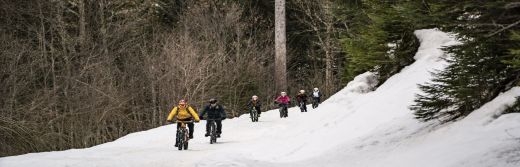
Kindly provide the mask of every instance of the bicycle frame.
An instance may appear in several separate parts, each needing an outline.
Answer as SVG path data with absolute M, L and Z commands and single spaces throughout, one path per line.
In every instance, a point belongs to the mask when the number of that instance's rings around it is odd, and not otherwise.
M 250 113 L 252 121 L 253 122 L 258 122 L 258 112 L 255 107 L 253 107 Z
M 216 129 L 217 131 L 216 127 L 217 128 L 216 124 L 216 120 L 220 120 L 218 119 L 209 119 L 206 121 L 211 121 L 210 124 L 210 144 L 216 143 L 217 139 L 217 134 Z
M 280 113 L 280 118 L 287 117 L 288 117 L 288 104 L 281 104 L 282 106 L 281 105 L 279 109 Z
M 306 105 L 304 101 L 300 101 L 302 102 L 299 102 L 299 107 L 302 112 L 307 112 Z
M 319 104 L 318 98 L 313 97 L 312 107 L 315 108 L 317 108 Z
M 189 136 L 189 132 L 186 126 L 187 126 L 187 123 L 191 123 L 194 121 L 176 121 L 176 123 L 180 123 L 182 125 L 179 127 L 177 127 L 177 132 L 176 139 L 178 150 L 182 150 L 184 148 L 185 151 L 188 147 Z

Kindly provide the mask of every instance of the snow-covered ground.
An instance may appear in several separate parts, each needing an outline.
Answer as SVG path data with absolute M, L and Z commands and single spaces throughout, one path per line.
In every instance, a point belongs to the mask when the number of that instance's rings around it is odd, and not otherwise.
M 520 166 L 520 114 L 507 114 L 496 118 L 496 114 L 502 111 L 520 95 L 520 88 L 515 88 L 502 94 L 461 121 L 443 125 L 433 123 L 422 123 L 417 121 L 408 107 L 413 103 L 414 95 L 420 92 L 416 84 L 428 82 L 431 78 L 430 72 L 436 69 L 441 70 L 447 65 L 441 58 L 446 55 L 438 48 L 444 46 L 458 44 L 449 35 L 434 29 L 415 31 L 422 44 L 415 57 L 416 62 L 404 69 L 373 91 L 376 81 L 372 73 L 365 73 L 359 76 L 346 87 L 315 109 L 311 109 L 306 113 L 300 113 L 297 108 L 290 108 L 288 118 L 280 119 L 278 111 L 270 111 L 262 114 L 259 122 L 253 124 L 247 116 L 223 121 L 223 135 L 217 144 L 209 144 L 209 139 L 203 137 L 205 121 L 196 125 L 195 139 L 190 141 L 190 150 L 178 151 L 174 146 L 175 125 L 168 125 L 146 131 L 131 134 L 112 142 L 85 149 L 78 149 L 56 152 L 36 153 L 0 158 L 0 167 L 19 167 L 35 166 L 48 167 L 71 166 L 104 166 L 108 167 L 119 166 L 218 166 L 314 166 L 405 167 L 458 167 L 462 166 L 475 167 L 516 167 Z

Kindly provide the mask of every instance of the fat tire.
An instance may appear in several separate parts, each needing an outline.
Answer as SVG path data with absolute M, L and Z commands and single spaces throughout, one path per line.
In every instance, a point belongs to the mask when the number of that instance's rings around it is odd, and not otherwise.
M 183 146 L 184 143 L 181 141 L 178 143 L 178 150 L 182 150 Z
M 216 122 L 214 122 L 214 119 L 212 123 L 211 121 L 210 130 L 210 144 L 216 143 Z
M 180 149 L 178 150 L 182 150 L 180 148 L 182 147 L 180 145 L 182 144 L 181 137 L 180 137 L 182 133 L 181 134 L 181 130 L 179 130 L 177 131 L 176 140 L 177 146 L 176 147 Z
M 252 110 L 251 113 L 252 122 L 258 122 L 258 114 L 256 110 Z

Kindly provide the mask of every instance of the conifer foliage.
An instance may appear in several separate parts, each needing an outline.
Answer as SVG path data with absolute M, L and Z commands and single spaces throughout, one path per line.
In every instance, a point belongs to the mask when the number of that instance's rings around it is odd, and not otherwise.
M 513 29 L 519 30 L 518 26 L 507 27 L 520 19 L 519 6 L 510 6 L 514 4 L 503 1 L 487 2 L 489 1 L 467 2 L 440 1 L 432 4 L 438 23 L 444 30 L 456 33 L 459 40 L 462 44 L 445 48 L 450 57 L 446 58 L 450 65 L 444 70 L 440 72 L 435 72 L 435 78 L 433 82 L 419 86 L 425 93 L 417 95 L 416 104 L 411 107 L 415 112 L 417 118 L 424 121 L 437 119 L 443 122 L 455 120 L 467 115 L 495 97 L 501 92 L 518 83 L 519 79 L 518 66 L 508 64 L 517 64 L 514 60 L 515 46 Z
M 384 2 L 369 0 L 367 1 L 359 1 L 347 5 L 348 10 L 344 14 L 352 19 L 351 26 L 351 31 L 346 34 L 343 43 L 345 49 L 347 53 L 347 60 L 344 79 L 350 80 L 355 76 L 366 71 L 374 71 L 378 73 L 382 82 L 392 75 L 396 73 L 405 66 L 413 63 L 413 56 L 417 50 L 419 43 L 412 32 L 419 27 L 414 22 L 418 16 L 422 16 L 423 10 L 425 6 L 411 2 Z

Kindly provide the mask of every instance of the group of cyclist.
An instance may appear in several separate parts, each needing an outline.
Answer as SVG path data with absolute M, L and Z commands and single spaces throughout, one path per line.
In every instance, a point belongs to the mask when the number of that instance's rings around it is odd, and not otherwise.
M 177 124 L 177 130 L 181 127 L 180 121 L 186 122 L 189 130 L 189 138 L 192 139 L 194 131 L 194 122 L 198 123 L 201 119 L 214 120 L 217 126 L 216 131 L 217 137 L 220 137 L 222 130 L 222 120 L 226 119 L 227 117 L 226 113 L 223 107 L 218 102 L 216 99 L 213 98 L 209 100 L 209 104 L 204 107 L 203 111 L 199 115 L 194 108 L 187 104 L 187 101 L 183 99 L 179 101 L 178 105 L 173 108 L 167 117 L 167 121 L 171 123 L 175 120 L 179 121 Z M 309 95 L 305 94 L 305 90 L 300 90 L 296 97 L 296 100 L 302 112 L 307 112 L 307 108 L 308 100 L 309 96 L 313 99 L 312 108 L 316 108 L 321 101 L 322 94 L 318 88 L 314 88 L 312 93 Z M 281 115 L 279 116 L 282 118 L 288 117 L 287 109 L 291 103 L 291 99 L 286 92 L 281 92 L 279 96 L 274 99 L 274 103 L 279 105 Z M 259 118 L 261 114 L 261 108 L 262 104 L 257 95 L 253 95 L 247 104 L 249 112 L 253 112 L 251 111 L 256 110 Z M 206 126 L 206 130 L 205 137 L 208 137 L 210 134 L 210 121 L 207 121 Z M 175 146 L 177 147 L 178 143 L 176 141 Z

